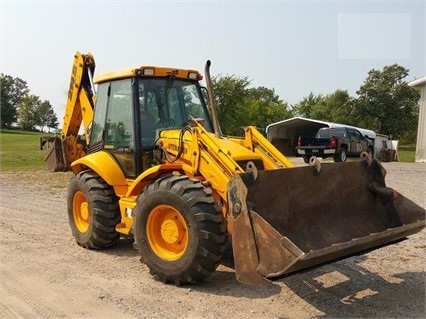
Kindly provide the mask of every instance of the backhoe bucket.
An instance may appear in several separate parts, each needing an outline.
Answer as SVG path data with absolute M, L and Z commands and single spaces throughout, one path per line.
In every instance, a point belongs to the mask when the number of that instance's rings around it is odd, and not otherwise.
M 232 230 L 232 241 L 236 276 L 239 281 L 252 285 L 260 285 L 265 283 L 267 278 L 283 275 L 315 265 L 394 242 L 420 231 L 425 225 L 425 209 L 385 185 L 384 179 L 385 169 L 376 161 L 363 160 L 346 163 L 334 163 L 312 166 L 246 173 L 234 176 L 230 182 L 228 196 Z
M 48 145 L 46 153 L 44 157 L 44 160 L 48 168 L 51 172 L 66 171 L 68 170 L 68 166 L 65 164 L 65 160 L 64 158 L 62 140 L 56 136 L 55 138 L 51 138 L 47 141 L 43 141 L 43 144 L 47 142 Z M 41 143 L 41 149 L 43 146 Z

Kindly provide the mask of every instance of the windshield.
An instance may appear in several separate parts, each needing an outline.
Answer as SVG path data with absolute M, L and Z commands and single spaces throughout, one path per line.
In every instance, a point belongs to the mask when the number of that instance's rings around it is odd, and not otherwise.
M 199 119 L 203 124 L 206 130 L 212 131 L 210 119 L 198 82 L 183 80 L 171 77 L 165 78 L 147 78 L 139 79 L 139 96 L 140 110 L 144 118 L 148 118 L 157 129 L 166 128 L 182 128 L 187 125 L 191 118 Z

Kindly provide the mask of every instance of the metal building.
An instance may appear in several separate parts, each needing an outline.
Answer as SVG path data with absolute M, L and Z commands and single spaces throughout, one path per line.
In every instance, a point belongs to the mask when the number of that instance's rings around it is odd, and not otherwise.
M 267 125 L 266 132 L 268 140 L 272 142 L 276 148 L 286 156 L 295 156 L 295 148 L 298 136 L 315 136 L 318 130 L 323 127 L 351 127 L 360 131 L 363 135 L 367 135 L 370 139 L 375 140 L 376 134 L 374 131 L 338 123 L 335 123 L 300 117 L 295 117 Z M 375 153 L 378 153 L 375 148 Z M 381 149 L 381 144 L 379 146 Z
M 426 77 L 422 78 L 414 81 L 408 84 L 420 90 L 421 94 L 419 109 L 418 127 L 417 134 L 416 149 L 415 158 L 415 162 L 426 162 Z

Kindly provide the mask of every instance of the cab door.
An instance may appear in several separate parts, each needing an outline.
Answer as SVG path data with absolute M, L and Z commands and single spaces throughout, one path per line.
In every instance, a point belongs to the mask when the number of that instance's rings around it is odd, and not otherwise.
M 356 155 L 361 153 L 363 149 L 363 143 L 366 142 L 360 132 L 354 129 L 348 128 L 348 132 L 350 137 L 350 151 L 351 155 Z
M 137 173 L 135 159 L 135 153 L 136 149 L 135 142 L 135 128 L 132 87 L 132 83 L 131 79 L 124 79 L 100 84 L 98 90 L 98 95 L 93 122 L 89 149 L 93 151 L 103 150 L 111 154 L 119 164 L 124 174 L 128 178 L 135 178 Z

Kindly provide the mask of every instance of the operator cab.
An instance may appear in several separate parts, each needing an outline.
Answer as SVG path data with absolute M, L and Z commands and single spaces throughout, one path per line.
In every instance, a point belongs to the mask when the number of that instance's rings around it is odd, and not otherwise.
M 154 163 L 153 153 L 156 140 L 162 130 L 176 129 L 180 130 L 190 123 L 195 118 L 202 122 L 207 131 L 212 131 L 212 125 L 208 111 L 198 80 L 203 77 L 197 72 L 185 70 L 170 70 L 163 68 L 149 68 L 148 76 L 143 74 L 142 69 L 129 70 L 126 78 L 122 73 L 109 74 L 97 82 L 98 87 L 88 151 L 90 153 L 102 150 L 110 153 L 120 165 L 127 178 L 135 178 Z M 178 75 L 187 73 L 187 77 Z

